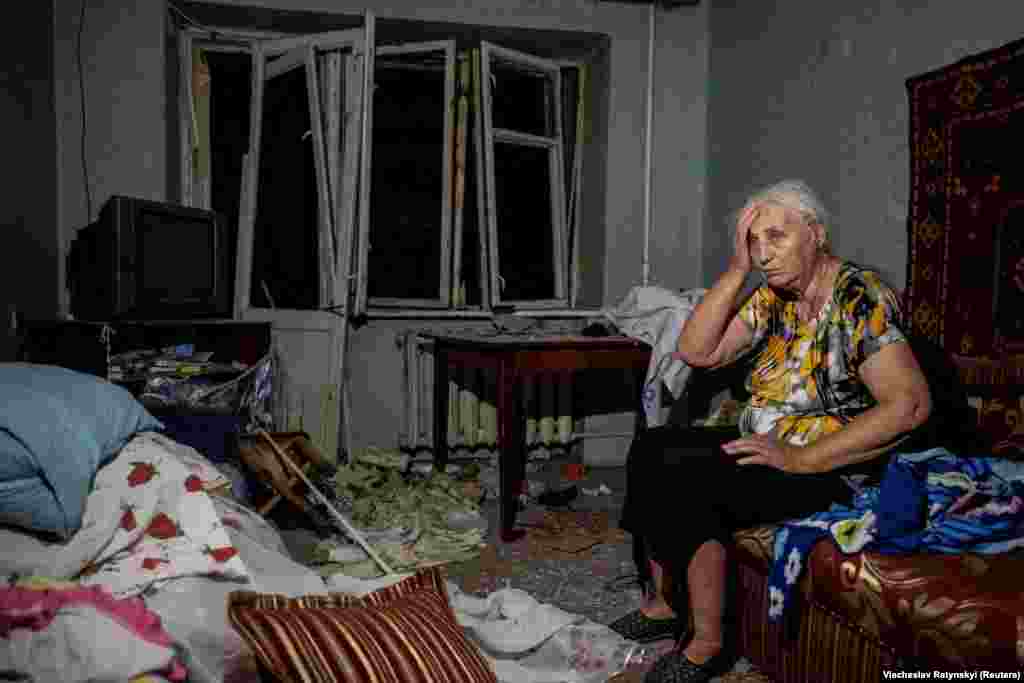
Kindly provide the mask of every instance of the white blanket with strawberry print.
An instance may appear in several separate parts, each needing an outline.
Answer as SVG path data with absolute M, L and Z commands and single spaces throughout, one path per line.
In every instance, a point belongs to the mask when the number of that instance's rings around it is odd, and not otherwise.
M 171 579 L 187 576 L 212 576 L 246 583 L 250 577 L 219 516 L 207 491 L 227 483 L 226 478 L 215 468 L 189 448 L 154 432 L 147 432 L 136 437 L 125 446 L 115 459 L 98 472 L 86 506 L 82 527 L 58 552 L 51 576 L 78 580 L 85 585 L 101 585 L 117 597 L 135 596 L 159 587 Z

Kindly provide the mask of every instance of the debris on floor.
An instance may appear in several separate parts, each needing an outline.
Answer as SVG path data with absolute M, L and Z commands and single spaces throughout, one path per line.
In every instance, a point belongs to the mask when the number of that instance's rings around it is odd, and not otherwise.
M 549 507 L 562 507 L 567 505 L 578 497 L 580 490 L 575 484 L 564 489 L 547 491 L 536 498 L 537 502 L 541 505 Z
M 560 510 L 556 511 L 550 510 L 545 512 L 542 520 L 539 524 L 528 526 L 526 539 L 532 557 L 554 559 L 571 559 L 579 556 L 579 554 L 600 544 L 624 542 L 626 535 L 624 531 L 612 525 L 608 513 L 604 511 Z
M 402 572 L 432 565 L 469 559 L 477 556 L 486 536 L 488 521 L 479 513 L 479 483 L 462 481 L 446 473 L 434 472 L 432 468 L 424 474 L 410 467 L 410 457 L 396 450 L 369 448 L 354 455 L 349 465 L 340 468 L 333 474 L 331 484 L 338 499 L 346 502 L 347 512 L 353 524 L 366 538 L 371 547 L 396 571 Z M 310 549 L 311 559 L 323 576 L 339 573 L 364 578 L 380 575 L 380 567 L 360 548 L 353 546 L 339 533 L 323 539 Z M 460 475 L 468 470 L 459 467 Z
M 613 491 L 605 484 L 601 483 L 599 487 L 595 488 L 583 488 L 581 489 L 584 494 L 589 496 L 612 495 Z

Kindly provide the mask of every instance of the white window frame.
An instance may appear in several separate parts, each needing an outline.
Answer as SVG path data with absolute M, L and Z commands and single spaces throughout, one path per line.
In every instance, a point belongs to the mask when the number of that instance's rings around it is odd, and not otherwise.
M 516 308 L 555 308 L 567 306 L 565 202 L 564 193 L 562 153 L 561 86 L 560 63 L 481 41 L 481 85 L 485 158 L 484 165 L 486 188 L 487 222 L 492 307 L 511 305 Z M 494 150 L 496 144 L 509 144 L 540 148 L 548 152 L 550 178 L 551 216 L 553 236 L 552 265 L 554 272 L 554 295 L 551 299 L 537 300 L 507 300 L 501 294 L 503 277 L 499 258 L 500 232 L 496 216 Z M 520 64 L 547 74 L 553 83 L 552 97 L 554 136 L 547 137 L 494 127 L 492 91 L 494 84 L 491 64 L 494 59 Z
M 321 398 L 320 442 L 332 453 L 338 444 L 338 427 L 343 428 L 342 451 L 351 444 L 347 393 L 341 389 L 346 370 L 349 324 L 350 272 L 356 215 L 356 186 L 365 186 L 369 167 L 364 152 L 368 130 L 365 93 L 372 71 L 373 53 L 365 47 L 374 44 L 375 20 L 373 12 L 365 12 L 362 28 L 311 35 L 291 36 L 279 33 L 214 28 L 182 29 L 179 34 L 179 120 L 183 124 L 181 132 L 181 201 L 188 205 L 211 201 L 208 193 L 193 192 L 193 135 L 192 50 L 195 45 L 213 51 L 241 51 L 251 55 L 253 87 L 248 151 L 244 160 L 239 199 L 239 217 L 235 280 L 235 319 L 270 322 L 276 331 L 306 334 L 327 334 L 321 389 L 333 395 L 327 403 Z M 312 135 L 317 139 L 314 153 L 317 179 L 321 271 L 319 301 L 329 305 L 310 310 L 255 308 L 250 301 L 255 211 L 257 195 L 263 88 L 267 55 L 283 55 L 269 72 L 301 66 L 307 70 Z M 324 56 L 323 50 L 346 49 L 347 55 L 334 60 Z M 344 68 L 346 91 L 343 98 L 337 77 Z M 325 69 L 325 79 L 316 78 L 319 68 Z M 331 411 L 340 407 L 341 423 Z M 344 133 L 345 151 L 338 146 Z M 321 80 L 328 86 L 320 91 Z
M 180 28 L 178 38 L 178 66 L 179 94 L 178 101 L 180 129 L 180 202 L 184 205 L 209 210 L 211 203 L 209 187 L 195 189 L 193 174 L 194 159 L 193 155 L 195 127 L 192 80 L 192 50 L 197 47 L 207 51 L 247 53 L 252 60 L 252 44 L 257 41 L 284 37 L 281 33 L 245 31 L 226 29 L 222 32 L 218 30 L 214 39 L 211 30 L 190 28 Z
M 453 304 L 452 283 L 453 278 L 452 245 L 460 239 L 453 238 L 452 211 L 452 143 L 454 126 L 452 108 L 455 97 L 455 70 L 456 44 L 454 40 L 429 41 L 376 47 L 375 57 L 422 54 L 432 52 L 443 52 L 445 59 L 444 106 L 437 114 L 443 117 L 443 137 L 441 148 L 443 175 L 441 205 L 440 265 L 437 297 L 428 299 L 408 298 L 370 297 L 369 292 L 369 253 L 372 248 L 370 186 L 365 188 L 366 203 L 361 204 L 360 236 L 357 243 L 358 255 L 355 314 L 360 315 L 372 308 L 394 308 L 407 307 L 447 309 Z M 372 117 L 366 148 L 372 151 Z
M 250 303 L 255 214 L 258 204 L 259 155 L 263 109 L 263 90 L 265 81 L 292 68 L 306 67 L 317 182 L 320 223 L 320 286 L 319 309 L 347 308 L 347 288 L 339 280 L 347 281 L 348 272 L 343 263 L 347 248 L 337 249 L 334 243 L 349 244 L 343 226 L 340 234 L 336 232 L 330 216 L 339 216 L 338 203 L 342 202 L 338 192 L 332 193 L 329 183 L 324 151 L 323 118 L 315 54 L 317 50 L 346 49 L 365 54 L 362 28 L 314 35 L 293 36 L 254 43 L 252 102 L 250 129 L 250 149 L 246 165 L 241 204 L 238 246 L 238 265 L 235 292 L 237 317 L 249 317 L 259 310 Z M 267 71 L 267 60 L 276 55 L 280 59 Z M 277 315 L 281 309 L 265 309 Z
M 313 134 L 321 137 L 317 172 L 320 221 L 320 308 L 347 316 L 384 317 L 490 317 L 492 308 L 511 306 L 520 311 L 575 308 L 578 288 L 579 198 L 573 227 L 568 225 L 568 199 L 563 177 L 563 124 L 561 112 L 561 67 L 580 64 L 570 60 L 548 60 L 481 40 L 477 49 L 458 51 L 452 39 L 365 49 L 365 43 L 356 49 L 358 63 L 346 62 L 339 68 L 362 69 L 362 87 L 357 95 L 373 92 L 374 54 L 395 54 L 444 49 L 446 58 L 444 129 L 447 143 L 444 152 L 445 170 L 442 203 L 441 272 L 437 299 L 369 297 L 370 204 L 373 97 L 336 117 L 314 116 Z M 503 297 L 499 252 L 500 228 L 495 210 L 494 144 L 498 143 L 539 147 L 548 150 L 551 184 L 554 297 L 542 300 L 514 300 Z M 181 29 L 179 44 L 180 71 L 179 118 L 186 125 L 192 118 L 192 47 L 252 54 L 255 91 L 257 55 L 280 54 L 299 49 L 291 58 L 321 69 L 326 65 L 311 57 L 313 50 L 331 46 L 331 39 L 348 46 L 353 39 L 373 40 L 373 26 L 309 36 L 229 29 Z M 493 82 L 490 65 L 494 59 L 511 61 L 548 74 L 552 81 L 555 135 L 547 137 L 494 128 L 491 98 Z M 255 183 L 258 178 L 258 156 L 250 152 L 242 182 L 238 236 L 235 296 L 235 318 L 258 319 L 289 317 L 292 311 L 251 307 L 250 300 L 253 247 L 251 210 L 256 206 Z M 464 207 L 457 199 L 465 189 L 455 186 L 468 153 L 475 154 L 475 178 L 461 177 L 463 183 L 475 182 L 480 255 L 480 303 L 469 307 L 460 298 L 460 280 L 464 241 Z M 192 175 L 192 126 L 181 127 L 181 197 L 184 204 L 209 208 L 209 192 L 196 187 Z M 340 166 L 334 158 L 335 140 L 342 131 L 347 141 L 359 135 L 358 153 L 346 152 Z M 329 112 L 339 93 L 320 91 L 315 105 Z M 581 165 L 585 144 L 578 132 L 575 147 L 575 165 Z M 258 143 L 257 118 L 250 125 L 250 148 Z M 475 116 L 475 141 L 468 140 L 468 116 Z M 318 84 L 334 84 L 334 78 L 319 78 Z M 457 90 L 456 78 L 471 77 Z M 465 68 L 460 62 L 465 54 L 469 58 Z M 569 230 L 577 234 L 569 244 Z M 298 321 L 305 311 L 294 311 Z M 580 191 L 578 178 L 572 192 Z M 478 275 L 466 273 L 466 281 Z M 343 99 L 351 102 L 352 92 Z
M 453 274 L 452 297 L 452 308 L 457 311 L 469 311 L 490 308 L 490 296 L 485 201 L 484 202 L 483 146 L 479 68 L 479 49 L 474 48 L 457 57 L 459 91 L 457 100 L 453 103 L 455 124 L 452 176 L 454 184 L 452 270 Z M 477 278 L 480 289 L 480 305 L 468 306 L 463 299 L 463 281 L 459 279 L 462 269 L 465 215 L 465 189 L 468 182 L 475 187 L 477 221 L 479 273 L 468 275 Z M 474 178 L 468 178 L 465 171 L 469 153 L 474 157 Z M 473 139 L 469 138 L 470 116 L 473 120 Z
M 582 171 L 583 167 L 585 127 L 583 117 L 578 114 L 576 121 L 571 122 L 575 127 L 573 151 L 573 182 L 569 189 L 570 194 L 565 197 L 566 229 L 566 238 L 568 254 L 568 291 L 570 308 L 575 309 L 577 305 L 579 283 L 579 246 L 581 223 Z M 579 60 L 558 60 L 559 67 L 575 69 L 579 80 L 579 90 L 577 94 L 577 106 L 579 111 L 579 101 L 582 100 L 589 86 L 589 71 L 586 65 Z M 563 143 L 563 153 L 565 148 Z

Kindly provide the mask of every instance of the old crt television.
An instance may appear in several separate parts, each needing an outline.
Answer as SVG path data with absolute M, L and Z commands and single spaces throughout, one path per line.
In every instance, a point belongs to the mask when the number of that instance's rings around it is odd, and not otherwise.
M 183 320 L 195 318 L 231 318 L 233 310 L 231 260 L 224 219 L 215 212 L 169 203 L 115 195 L 105 203 L 96 221 L 79 230 L 69 253 L 68 268 L 71 312 L 78 320 Z

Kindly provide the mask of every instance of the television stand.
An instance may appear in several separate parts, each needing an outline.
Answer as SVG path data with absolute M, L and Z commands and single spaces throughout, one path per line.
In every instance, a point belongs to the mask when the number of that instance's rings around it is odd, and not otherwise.
M 181 345 L 192 345 L 195 351 L 211 353 L 210 360 L 218 363 L 224 373 L 210 377 L 217 383 L 229 381 L 267 357 L 271 350 L 271 323 L 213 319 L 177 321 L 25 321 L 20 361 L 54 365 L 103 377 L 129 390 L 151 413 L 165 424 L 168 436 L 197 449 L 216 462 L 231 455 L 236 437 L 253 416 L 222 406 L 198 406 L 150 399 L 142 395 L 148 375 L 116 374 L 111 360 L 128 352 L 160 350 Z M 273 405 L 268 399 L 266 411 L 273 415 Z M 229 372 L 232 362 L 241 364 Z M 168 375 L 180 380 L 182 374 Z

